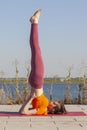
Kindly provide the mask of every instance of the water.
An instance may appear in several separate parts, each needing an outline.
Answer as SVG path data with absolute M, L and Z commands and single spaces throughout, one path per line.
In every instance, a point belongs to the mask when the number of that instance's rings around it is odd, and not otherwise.
M 52 85 L 48 84 L 50 85 L 46 84 L 44 86 L 44 91 L 47 97 L 50 98 L 50 89 L 51 87 L 52 89 L 52 99 L 55 100 L 64 100 L 65 96 L 66 94 L 67 96 L 67 92 L 68 92 L 66 84 L 53 84 L 52 87 L 50 86 Z M 78 84 L 72 84 L 71 83 L 70 88 L 71 99 L 74 99 L 78 97 L 78 92 L 79 94 L 78 88 L 79 90 Z M 82 96 L 82 92 L 81 90 L 81 94 Z
M 50 99 L 50 92 L 52 95 L 52 99 L 55 100 L 64 100 L 65 95 L 67 95 L 67 91 L 68 92 L 66 84 L 52 84 L 54 85 L 48 84 L 44 84 L 44 91 L 45 95 L 49 98 L 47 99 Z M 3 89 L 5 93 L 6 96 L 12 96 L 15 101 L 16 97 L 16 94 L 15 85 L 13 84 L 0 84 L 0 89 Z M 70 89 L 71 99 L 79 98 L 78 97 L 78 92 L 79 94 L 78 88 L 79 90 L 78 84 L 72 84 L 70 85 Z M 23 95 L 23 91 L 24 85 L 23 84 L 19 84 L 18 87 L 21 97 L 25 96 Z M 28 89 L 29 91 L 29 87 L 28 85 Z M 81 94 L 82 96 L 82 92 L 81 90 Z

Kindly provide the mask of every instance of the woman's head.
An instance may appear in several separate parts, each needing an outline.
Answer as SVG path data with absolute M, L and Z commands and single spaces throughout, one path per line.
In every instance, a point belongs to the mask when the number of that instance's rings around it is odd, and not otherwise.
M 51 101 L 48 106 L 47 108 L 48 112 L 48 114 L 62 114 L 66 113 L 66 110 L 64 104 L 62 102 L 56 101 L 53 102 Z

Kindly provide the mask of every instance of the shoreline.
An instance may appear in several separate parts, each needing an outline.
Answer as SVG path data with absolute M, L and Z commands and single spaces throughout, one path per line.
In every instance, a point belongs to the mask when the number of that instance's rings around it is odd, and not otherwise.
M 83 84 L 84 82 L 82 79 L 82 77 L 78 78 L 80 77 L 72 78 L 68 79 L 68 80 L 65 78 L 57 77 L 59 78 L 53 78 L 47 77 L 49 78 L 44 78 L 44 83 L 49 84 Z M 18 77 L 20 78 L 14 78 L 16 77 L 12 78 L 0 78 L 0 84 L 16 84 L 18 81 L 19 85 L 21 82 L 23 84 L 28 83 L 28 79 L 24 77 L 22 78 Z M 87 82 L 87 78 L 85 82 L 86 84 Z

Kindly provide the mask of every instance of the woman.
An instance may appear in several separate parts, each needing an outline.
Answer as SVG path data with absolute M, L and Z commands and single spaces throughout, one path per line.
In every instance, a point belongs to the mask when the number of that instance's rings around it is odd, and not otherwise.
M 35 114 L 40 115 L 55 114 L 59 112 L 60 113 L 64 113 L 66 112 L 64 105 L 58 102 L 49 102 L 45 95 L 44 94 L 43 90 L 44 74 L 44 66 L 43 62 L 40 48 L 39 44 L 38 31 L 38 23 L 40 15 L 42 11 L 42 9 L 40 9 L 36 11 L 34 15 L 30 18 L 31 26 L 30 40 L 31 54 L 31 72 L 29 78 L 29 82 L 31 86 L 31 92 L 26 102 L 25 101 L 21 108 L 19 112 L 22 114 L 29 115 Z M 31 109 L 28 108 L 31 106 L 31 103 L 33 108 Z M 64 109 L 61 108 L 63 108 L 64 106 Z

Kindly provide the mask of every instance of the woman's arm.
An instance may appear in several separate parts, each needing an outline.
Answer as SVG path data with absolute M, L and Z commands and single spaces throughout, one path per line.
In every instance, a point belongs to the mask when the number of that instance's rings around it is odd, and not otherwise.
M 29 109 L 31 110 L 27 109 L 29 110 L 25 109 L 21 112 L 21 114 L 28 115 L 32 115 L 37 113 L 37 110 L 35 109 Z
M 27 111 L 29 108 L 31 104 L 33 99 L 34 99 L 35 95 L 35 93 L 33 89 L 31 89 L 31 92 L 28 98 L 24 103 L 20 109 L 19 112 L 20 113 L 24 112 L 22 111 Z

